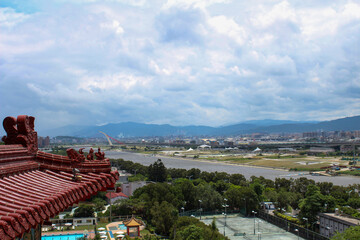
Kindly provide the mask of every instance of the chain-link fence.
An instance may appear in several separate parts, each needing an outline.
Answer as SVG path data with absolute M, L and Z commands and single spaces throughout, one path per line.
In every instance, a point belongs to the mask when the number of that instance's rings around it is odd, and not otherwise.
M 330 239 L 306 228 L 304 228 L 298 225 L 288 221 L 285 219 L 267 213 L 263 211 L 259 211 L 256 216 L 285 230 L 305 239 L 312 240 L 328 240 Z

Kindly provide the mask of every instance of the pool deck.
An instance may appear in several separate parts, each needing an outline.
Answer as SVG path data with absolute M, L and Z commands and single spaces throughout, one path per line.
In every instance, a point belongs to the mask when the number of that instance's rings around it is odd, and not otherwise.
M 124 224 L 123 223 L 122 221 L 118 222 L 114 222 L 110 223 L 107 225 L 106 224 L 106 229 L 108 233 L 108 236 L 110 240 L 116 240 L 114 236 L 115 236 L 117 232 L 122 232 L 125 236 L 127 231 L 126 230 L 122 230 L 118 228 L 119 223 L 120 224 Z M 116 230 L 111 230 L 115 228 L 116 228 Z M 115 232 L 112 232 L 113 231 Z

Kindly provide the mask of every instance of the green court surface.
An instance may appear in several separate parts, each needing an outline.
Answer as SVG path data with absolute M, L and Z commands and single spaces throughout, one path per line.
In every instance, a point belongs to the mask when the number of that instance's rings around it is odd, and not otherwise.
M 216 218 L 216 225 L 220 232 L 224 234 L 232 240 L 244 240 L 242 239 L 253 240 L 298 240 L 296 239 L 302 240 L 303 238 L 299 237 L 265 221 L 259 218 L 252 218 L 244 217 L 237 215 L 231 215 L 226 218 L 226 227 L 225 224 L 225 219 L 223 215 L 216 215 L 214 216 L 210 216 L 202 217 L 201 221 L 207 224 L 211 224 L 214 217 Z M 254 232 L 254 227 L 255 229 L 255 235 Z

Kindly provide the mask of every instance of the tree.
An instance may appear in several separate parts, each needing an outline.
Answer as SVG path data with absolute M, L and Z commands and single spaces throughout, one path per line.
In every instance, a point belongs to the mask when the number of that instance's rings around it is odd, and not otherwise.
M 182 206 L 183 202 L 183 197 L 179 189 L 174 186 L 170 185 L 166 183 L 153 183 L 155 184 L 150 184 L 136 190 L 135 191 L 133 195 L 132 199 L 137 199 L 142 202 L 143 202 L 146 216 L 147 215 L 149 215 L 149 209 L 153 206 L 155 202 L 161 203 L 161 202 L 165 201 L 172 204 L 175 208 Z
M 344 231 L 345 232 L 335 234 L 331 239 L 332 240 L 356 240 L 360 239 L 360 226 L 352 226 L 348 228 Z
M 275 203 L 278 201 L 278 195 L 277 191 L 273 188 L 265 188 L 264 194 L 266 202 L 267 201 L 269 201 Z
M 281 210 L 283 209 L 287 210 L 287 208 L 290 203 L 290 192 L 288 192 L 283 189 L 281 189 L 278 194 L 279 194 L 278 200 L 276 204 L 276 207 L 280 208 Z
M 258 196 L 255 192 L 251 187 L 239 187 L 241 186 L 232 185 L 224 194 L 228 201 L 230 208 L 240 208 L 244 207 L 246 209 L 246 213 L 244 214 L 248 215 L 253 210 L 254 210 L 258 209 L 259 205 L 259 201 Z
M 166 180 L 167 176 L 167 172 L 166 168 L 162 162 L 161 159 L 158 159 L 158 160 L 149 166 L 148 170 L 149 180 L 157 182 L 163 182 Z
M 280 188 L 284 188 L 285 191 L 290 191 L 291 182 L 293 181 L 283 178 L 276 178 L 275 181 L 275 187 L 278 191 Z
M 203 240 L 203 232 L 202 228 L 198 227 L 195 225 L 190 225 L 186 227 L 181 231 L 178 231 L 176 237 L 176 239 L 191 240 Z
M 230 209 L 240 208 L 245 205 L 245 202 L 241 195 L 241 187 L 236 185 L 232 185 L 225 193 L 224 196 L 228 199 L 227 204 L 228 204 Z
M 72 215 L 76 218 L 87 217 L 94 217 L 94 210 L 93 206 L 86 204 L 80 204 L 78 208 L 76 210 L 75 208 L 74 215 Z
M 174 186 L 181 192 L 183 196 L 183 200 L 186 202 L 185 209 L 190 210 L 188 209 L 193 209 L 197 207 L 196 198 L 196 188 L 190 180 L 186 179 L 179 179 L 175 181 Z
M 218 229 L 216 228 L 215 219 L 213 221 L 211 225 L 207 225 L 199 220 L 199 219 L 191 217 L 179 217 L 175 224 L 174 225 L 171 231 L 170 239 L 178 240 L 191 239 L 195 239 L 218 240 L 228 240 L 228 238 L 219 233 Z M 192 237 L 195 236 L 198 238 L 189 238 L 187 237 Z M 194 226 L 198 228 L 191 227 L 189 226 Z
M 96 199 L 92 200 L 92 202 L 95 206 L 94 205 L 95 211 L 99 211 L 104 210 L 104 206 L 106 205 L 106 201 L 100 198 L 94 198 Z
M 348 205 L 355 209 L 360 208 L 360 198 L 358 197 L 351 197 L 353 198 L 349 198 L 348 201 Z
M 196 187 L 196 195 L 198 200 L 202 200 L 202 202 L 201 207 L 206 210 L 212 210 L 220 208 L 222 201 L 222 196 L 208 184 L 200 184 L 200 185 Z
M 324 207 L 324 196 L 320 193 L 320 188 L 314 185 L 309 185 L 307 189 L 307 191 L 305 195 L 307 197 L 302 200 L 301 201 L 299 205 L 300 207 L 300 218 L 307 218 L 309 223 L 314 223 L 317 219 L 317 214 L 322 211 L 323 211 Z
M 231 175 L 230 176 L 230 183 L 235 184 L 233 185 L 245 186 L 246 184 L 246 177 L 245 179 L 244 175 L 240 174 L 233 174 Z
M 299 178 L 294 180 L 291 185 L 290 190 L 292 192 L 300 193 L 304 196 L 307 190 L 307 187 L 312 184 L 313 186 L 315 183 L 315 181 L 311 179 L 307 179 L 306 177 L 301 177 Z
M 259 203 L 260 202 L 262 201 L 263 197 L 264 186 L 261 184 L 259 179 L 255 179 L 250 185 L 250 186 L 254 191 L 257 195 Z
M 150 210 L 151 224 L 155 227 L 157 232 L 163 235 L 169 236 L 168 235 L 170 234 L 170 230 L 173 225 L 175 222 L 178 215 L 178 212 L 176 208 L 171 204 L 165 201 L 164 201 L 160 204 L 156 201 L 153 206 Z

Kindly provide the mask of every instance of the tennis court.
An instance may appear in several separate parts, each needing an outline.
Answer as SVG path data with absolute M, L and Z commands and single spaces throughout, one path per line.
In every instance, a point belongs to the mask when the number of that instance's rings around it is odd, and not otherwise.
M 224 234 L 232 240 L 240 240 L 244 239 L 251 240 L 291 240 L 304 239 L 296 235 L 295 235 L 265 221 L 259 218 L 253 218 L 243 217 L 239 215 L 231 215 L 227 216 L 225 226 L 225 219 L 224 215 L 215 215 L 211 216 L 202 217 L 201 221 L 207 224 L 211 224 L 214 216 L 216 220 L 216 225 L 220 232 Z

